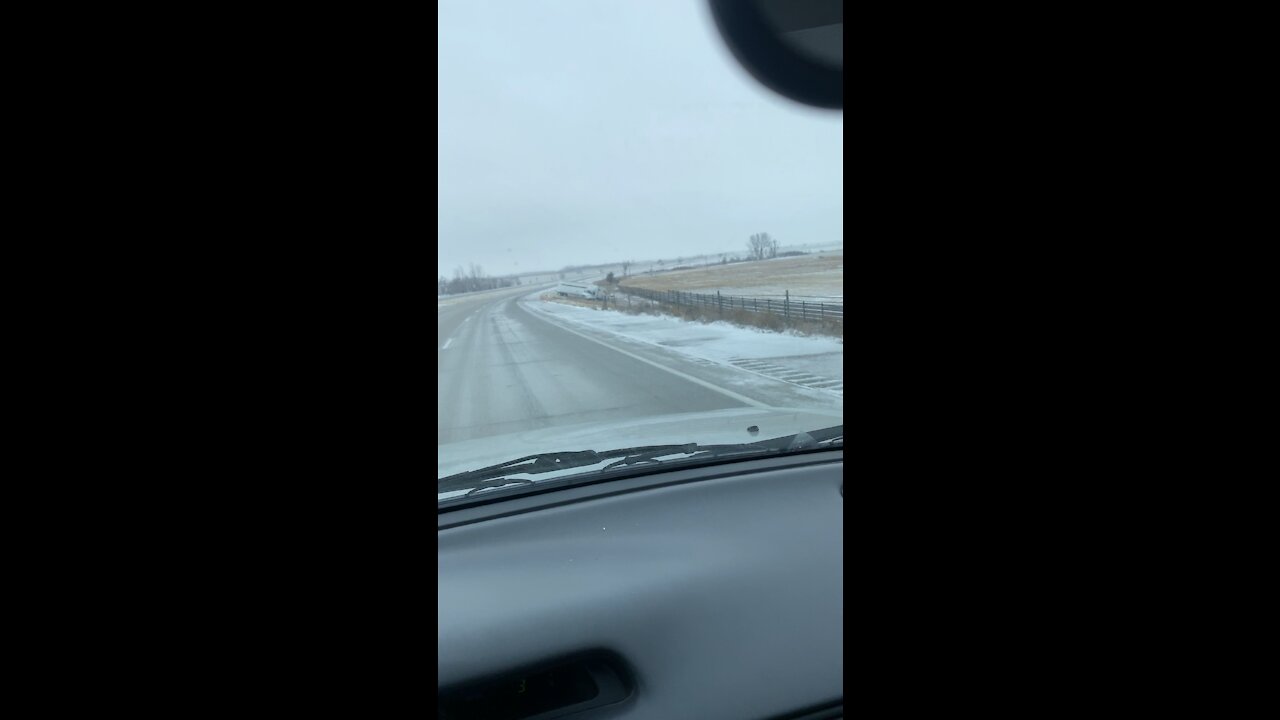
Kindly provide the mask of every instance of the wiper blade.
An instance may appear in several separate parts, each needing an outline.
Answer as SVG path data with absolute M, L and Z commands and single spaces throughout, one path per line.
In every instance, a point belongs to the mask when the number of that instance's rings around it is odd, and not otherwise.
M 650 450 L 630 456 L 601 468 L 602 472 L 618 467 L 662 462 L 659 458 L 679 452 L 690 456 L 681 460 L 686 461 L 711 458 L 720 458 L 738 455 L 756 455 L 764 453 L 803 450 L 821 447 L 832 447 L 843 444 L 842 426 L 812 433 L 801 433 L 791 436 L 750 443 L 712 445 L 687 445 L 679 450 L 665 449 Z M 832 431 L 837 431 L 833 436 Z
M 672 454 L 682 452 L 693 452 L 698 446 L 694 444 L 678 445 L 658 445 L 619 449 L 600 452 L 592 451 L 574 451 L 546 453 L 528 456 L 491 466 L 449 476 L 438 480 L 438 493 L 456 490 L 472 489 L 478 487 L 494 487 L 518 481 L 506 478 L 512 474 L 538 474 L 596 465 L 611 459 L 646 453 Z
M 636 448 L 619 460 L 602 468 L 601 473 L 614 468 L 652 463 L 659 464 L 663 461 L 658 458 L 680 454 L 691 456 L 681 460 L 688 460 L 715 457 L 723 457 L 740 454 L 756 454 L 779 451 L 788 448 L 784 445 L 779 446 L 776 440 L 751 443 L 708 445 L 691 444 L 676 446 L 656 446 L 649 448 Z
M 534 481 L 522 478 L 497 478 L 499 479 L 481 481 L 472 489 L 465 493 L 464 497 L 470 497 L 486 490 L 504 487 L 514 484 L 533 484 Z
M 438 492 L 476 488 L 485 481 L 502 478 L 506 475 L 514 473 L 536 474 L 594 465 L 606 460 L 597 453 L 589 450 L 578 452 L 557 452 L 532 455 L 491 466 L 449 476 L 438 480 Z
M 571 451 L 536 454 L 491 466 L 449 476 L 438 480 L 438 493 L 461 490 L 474 491 L 499 487 L 516 483 L 528 484 L 533 481 L 507 477 L 513 474 L 538 474 L 596 465 L 611 460 L 619 460 L 599 470 L 604 473 L 614 468 L 661 462 L 660 458 L 672 455 L 687 455 L 683 460 L 803 450 L 843 443 L 843 425 L 819 430 L 748 443 L 713 445 L 699 445 L 695 443 L 631 447 L 604 451 Z

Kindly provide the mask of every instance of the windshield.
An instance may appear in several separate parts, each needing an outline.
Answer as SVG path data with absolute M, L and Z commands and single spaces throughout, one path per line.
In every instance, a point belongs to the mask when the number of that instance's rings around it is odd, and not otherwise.
M 805 452 L 843 443 L 843 116 L 787 101 L 760 85 L 738 66 L 717 33 L 705 3 L 692 0 L 645 0 L 641 2 L 440 0 L 438 14 L 438 495 L 442 503 L 522 485 L 602 473 L 649 472 L 680 463 L 723 463 L 749 454 Z

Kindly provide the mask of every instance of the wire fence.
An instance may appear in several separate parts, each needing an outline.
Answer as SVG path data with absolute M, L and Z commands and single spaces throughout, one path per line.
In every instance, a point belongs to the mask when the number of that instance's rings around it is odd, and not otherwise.
M 831 298 L 816 298 L 808 296 L 793 296 L 788 292 L 781 296 L 765 297 L 753 297 L 673 291 L 660 291 L 628 287 L 619 287 L 620 293 L 646 299 L 654 302 L 676 306 L 697 307 L 706 310 L 716 310 L 720 313 L 738 311 L 772 314 L 782 317 L 786 322 L 797 321 L 830 322 L 843 324 L 843 302 L 831 302 Z

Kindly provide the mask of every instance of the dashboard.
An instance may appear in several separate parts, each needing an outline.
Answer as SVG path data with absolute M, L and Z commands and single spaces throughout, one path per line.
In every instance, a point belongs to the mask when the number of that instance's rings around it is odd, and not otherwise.
M 438 517 L 438 673 L 440 717 L 453 719 L 531 720 L 616 718 L 677 720 L 834 718 L 843 716 L 843 449 L 666 471 L 441 511 Z

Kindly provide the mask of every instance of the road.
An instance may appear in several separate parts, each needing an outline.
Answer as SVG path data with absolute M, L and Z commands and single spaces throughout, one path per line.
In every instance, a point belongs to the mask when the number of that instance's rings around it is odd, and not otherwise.
M 532 291 L 528 287 L 445 300 L 438 308 L 438 444 L 511 433 L 551 426 L 743 407 L 751 403 L 729 392 L 712 389 L 714 383 L 691 374 L 666 372 L 633 348 L 621 351 L 558 326 L 520 305 L 518 300 Z

